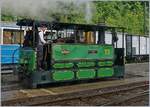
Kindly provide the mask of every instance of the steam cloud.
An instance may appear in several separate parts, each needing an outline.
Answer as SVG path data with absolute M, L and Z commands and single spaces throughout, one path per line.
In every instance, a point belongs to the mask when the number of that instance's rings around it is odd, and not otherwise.
M 68 12 L 67 8 L 61 8 L 62 2 L 65 5 L 74 5 L 77 12 L 85 11 L 85 19 L 87 23 L 89 23 L 91 19 L 92 15 L 91 7 L 90 2 L 92 0 L 1 0 L 1 7 L 2 13 L 5 13 L 6 11 L 15 16 L 25 16 L 29 18 L 37 19 L 48 20 L 53 20 L 52 17 L 48 16 L 48 14 L 53 13 L 65 13 L 69 14 L 69 10 Z M 85 3 L 86 4 L 85 9 L 81 8 L 81 5 Z

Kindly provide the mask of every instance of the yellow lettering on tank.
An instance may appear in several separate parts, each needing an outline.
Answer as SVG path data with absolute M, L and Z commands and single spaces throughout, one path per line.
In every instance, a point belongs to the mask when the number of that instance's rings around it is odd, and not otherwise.
M 105 55 L 109 55 L 110 53 L 110 49 L 104 49 L 104 53 Z

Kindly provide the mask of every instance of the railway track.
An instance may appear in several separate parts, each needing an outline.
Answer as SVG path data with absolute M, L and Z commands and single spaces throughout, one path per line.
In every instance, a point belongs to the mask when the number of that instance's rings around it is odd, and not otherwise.
M 149 93 L 148 88 L 148 86 L 142 86 L 132 89 L 130 89 L 125 91 L 121 91 L 116 94 L 117 95 L 114 94 L 110 95 L 110 98 L 109 97 L 108 95 L 107 98 L 108 98 L 112 100 L 110 102 L 106 102 L 106 103 L 102 105 L 104 106 L 121 106 L 122 104 L 123 103 L 128 101 L 128 105 L 129 104 L 133 102 L 130 100 L 144 96 L 146 96 L 148 98 Z
M 149 106 L 149 97 L 148 99 L 149 94 L 146 92 L 144 92 L 140 94 L 128 100 L 128 99 L 117 104 L 118 105 L 119 105 L 126 106 L 124 105 L 133 106 L 143 106 L 144 105 Z M 114 103 L 114 105 L 115 105 L 115 104 Z
M 74 105 L 78 106 L 79 105 L 85 105 L 89 106 L 96 105 L 120 105 L 124 103 L 124 102 L 128 102 L 131 100 L 129 99 L 139 98 L 140 96 L 145 97 L 148 99 L 148 81 L 146 80 L 139 80 L 136 78 L 137 79 L 121 80 L 113 81 L 118 85 L 114 85 L 112 81 L 106 82 L 104 82 L 107 85 L 105 86 L 99 86 L 97 85 L 101 85 L 97 83 L 92 83 L 92 85 L 87 85 L 67 86 L 63 87 L 65 88 L 60 87 L 54 88 L 50 88 L 51 90 L 45 88 L 43 89 L 39 89 L 35 91 L 31 90 L 33 91 L 20 90 L 23 94 L 19 94 L 17 95 L 22 95 L 17 98 L 7 99 L 3 100 L 2 98 L 2 105 L 8 106 L 9 105 L 18 105 L 24 106 L 29 105 L 34 106 L 39 105 L 37 106 L 50 105 Z M 27 96 L 25 97 L 21 96 L 24 94 Z M 12 96 L 7 93 L 9 98 L 10 96 Z M 103 85 L 103 82 L 100 82 L 101 84 L 102 85 Z M 14 93 L 12 94 L 16 94 L 18 93 Z M 42 94 L 47 93 L 44 95 Z
M 147 95 L 147 97 L 149 93 L 148 88 L 148 84 L 139 83 L 138 85 L 138 83 L 136 84 L 129 85 L 125 87 L 126 86 L 121 86 L 117 88 L 118 87 L 112 87 L 115 89 L 110 88 L 110 89 L 99 90 L 99 91 L 103 91 L 100 95 L 100 93 L 95 94 L 97 95 L 91 95 L 91 94 L 83 96 L 67 99 L 59 100 L 51 102 L 35 104 L 34 107 L 35 105 L 38 106 L 42 105 L 47 106 L 66 106 L 64 105 L 71 106 L 94 106 L 92 105 L 97 106 L 108 106 L 119 105 L 126 101 L 128 101 L 135 98 L 139 98 L 139 97 Z
M 51 103 L 47 103 L 37 104 L 34 106 L 41 106 L 39 105 L 46 106 L 94 106 L 92 105 L 97 106 L 120 106 L 124 103 L 128 101 L 129 102 L 123 105 L 127 106 L 128 104 L 131 105 L 129 104 L 133 102 L 131 100 L 135 98 L 139 98 L 144 96 L 148 97 L 148 91 L 144 91 L 146 92 L 141 92 L 141 93 L 134 95 L 136 96 L 130 97 L 125 99 L 125 98 L 121 100 L 117 101 L 116 101 L 117 99 L 114 100 L 114 99 L 108 97 L 106 98 L 101 97 L 104 95 L 100 96 L 95 96 L 84 98 L 78 98 L 65 100 L 53 102 Z M 118 99 L 120 98 L 122 97 L 118 97 Z
M 143 91 L 136 93 L 133 94 L 135 95 L 131 94 L 134 95 L 127 98 L 122 99 L 118 101 L 116 101 L 106 104 L 106 106 L 112 106 L 110 105 L 116 106 L 120 106 L 118 105 L 123 106 L 123 104 L 130 106 L 140 106 L 138 105 L 140 104 L 136 104 L 134 105 L 133 102 L 133 100 L 136 99 L 136 100 L 139 99 L 141 99 L 135 102 L 134 103 L 141 102 L 142 102 L 144 98 L 141 98 L 144 97 L 147 99 L 148 99 L 149 93 L 149 91 L 147 90 L 145 91 L 141 92 Z M 143 104 L 148 106 L 148 100 L 146 103 Z M 146 100 L 145 99 L 145 101 L 146 101 Z M 142 105 L 141 104 L 141 106 L 142 106 Z
M 1 90 L 2 92 L 15 90 L 23 89 L 22 85 L 21 87 L 19 83 L 13 83 L 13 84 L 1 86 Z

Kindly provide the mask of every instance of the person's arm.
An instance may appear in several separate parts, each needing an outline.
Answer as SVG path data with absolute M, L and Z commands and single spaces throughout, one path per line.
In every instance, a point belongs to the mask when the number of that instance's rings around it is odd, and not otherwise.
M 43 32 L 39 32 L 39 36 L 42 43 L 45 44 L 47 42 L 45 41 L 43 35 L 44 37 Z

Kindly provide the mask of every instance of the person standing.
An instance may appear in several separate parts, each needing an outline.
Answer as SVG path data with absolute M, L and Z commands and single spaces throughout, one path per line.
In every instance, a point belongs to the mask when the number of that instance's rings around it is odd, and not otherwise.
M 44 39 L 44 34 L 46 33 L 47 27 L 43 25 L 42 25 L 38 34 L 39 36 L 37 49 L 38 51 L 38 66 L 41 70 L 42 69 L 43 55 L 43 50 L 44 46 L 46 43 L 46 41 Z

